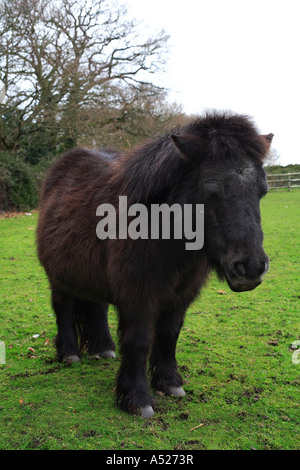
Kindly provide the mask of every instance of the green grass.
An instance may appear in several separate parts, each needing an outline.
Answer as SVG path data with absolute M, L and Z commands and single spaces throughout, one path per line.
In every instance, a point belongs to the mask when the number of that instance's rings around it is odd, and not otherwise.
M 116 449 L 135 450 L 252 449 L 299 449 L 299 379 L 300 365 L 292 362 L 292 342 L 299 340 L 300 294 L 299 288 L 300 280 L 299 266 L 300 244 L 299 224 L 300 218 L 300 192 L 286 193 L 270 193 L 262 202 L 262 214 L 265 237 L 265 249 L 271 259 L 270 270 L 263 284 L 254 291 L 236 294 L 212 276 L 202 294 L 189 308 L 179 341 L 177 357 L 185 382 L 186 398 L 178 399 L 155 394 L 157 406 L 154 418 L 147 420 L 121 412 L 114 405 L 114 387 L 119 361 L 107 360 L 96 361 L 86 356 L 78 363 L 68 366 L 56 361 L 53 342 L 56 332 L 55 319 L 50 306 L 50 293 L 45 275 L 37 260 L 35 252 L 35 231 L 37 215 L 0 219 L 0 268 L 1 272 L 0 337 L 6 344 L 6 364 L 0 366 L 0 449 Z M 110 324 L 113 337 L 117 341 L 117 321 L 115 313 L 110 311 Z

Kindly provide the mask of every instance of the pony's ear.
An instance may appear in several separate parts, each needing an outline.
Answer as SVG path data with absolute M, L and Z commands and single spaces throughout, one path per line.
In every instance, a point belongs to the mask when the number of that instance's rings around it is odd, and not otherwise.
M 274 134 L 271 133 L 267 135 L 261 135 L 260 138 L 262 139 L 265 149 L 265 153 L 267 154 L 269 152 Z
M 206 144 L 204 140 L 200 137 L 193 134 L 182 134 L 177 135 L 173 134 L 171 138 L 174 144 L 180 152 L 181 155 L 185 158 L 192 161 L 200 161 L 201 157 L 202 157 L 205 150 Z

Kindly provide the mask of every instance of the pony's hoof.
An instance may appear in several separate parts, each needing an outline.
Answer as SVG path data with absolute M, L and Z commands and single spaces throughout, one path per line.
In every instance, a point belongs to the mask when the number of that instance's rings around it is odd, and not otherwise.
M 151 405 L 148 405 L 144 407 L 141 407 L 142 415 L 143 418 L 150 418 L 154 415 L 154 411 Z
M 71 355 L 66 357 L 65 356 L 64 361 L 67 363 L 80 362 L 80 360 L 79 356 L 75 355 Z
M 97 354 L 95 354 L 95 358 L 98 359 L 101 357 L 104 358 L 116 358 L 116 355 L 114 351 L 112 350 L 105 350 L 107 351 L 103 351 Z
M 168 388 L 168 394 L 171 395 L 178 397 L 184 397 L 186 394 L 183 388 L 182 387 L 178 387 L 172 386 Z

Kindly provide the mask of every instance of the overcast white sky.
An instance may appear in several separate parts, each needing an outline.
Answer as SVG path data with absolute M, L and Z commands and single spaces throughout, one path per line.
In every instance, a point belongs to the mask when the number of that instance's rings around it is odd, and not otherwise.
M 170 100 L 181 103 L 186 113 L 200 114 L 206 109 L 230 110 L 251 115 L 262 133 L 274 132 L 273 148 L 280 154 L 280 164 L 300 163 L 300 143 L 298 139 L 300 126 L 300 0 L 123 0 L 131 16 L 142 21 L 154 31 L 164 28 L 170 36 L 170 54 L 163 84 L 170 89 Z

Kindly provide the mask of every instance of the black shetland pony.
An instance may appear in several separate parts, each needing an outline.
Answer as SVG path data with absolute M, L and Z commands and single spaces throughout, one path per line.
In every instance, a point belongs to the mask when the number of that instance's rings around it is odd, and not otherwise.
M 96 151 L 79 148 L 69 151 L 54 164 L 45 182 L 41 195 L 39 223 L 37 233 L 39 258 L 48 276 L 52 291 L 52 304 L 56 315 L 58 332 L 56 342 L 58 357 L 62 360 L 79 361 L 81 347 L 98 356 L 115 357 L 115 346 L 110 334 L 107 321 L 108 303 L 114 304 L 118 309 L 121 359 L 116 388 L 117 402 L 122 409 L 140 412 L 145 418 L 153 415 L 154 401 L 149 389 L 147 378 L 147 361 L 149 357 L 152 387 L 168 394 L 184 396 L 183 381 L 178 371 L 175 355 L 176 344 L 187 308 L 199 293 L 211 269 L 215 269 L 221 279 L 226 279 L 231 289 L 239 292 L 253 289 L 260 284 L 268 268 L 268 259 L 262 247 L 263 237 L 260 221 L 259 200 L 268 190 L 262 163 L 269 149 L 273 135 L 260 135 L 248 117 L 234 114 L 213 112 L 192 121 L 184 127 L 173 132 L 156 138 L 127 154 L 108 151 Z M 204 247 L 198 251 L 187 250 L 184 239 L 99 239 L 96 234 L 96 227 L 99 220 L 95 211 L 100 204 L 108 203 L 117 208 L 119 195 L 127 196 L 129 205 L 139 202 L 149 208 L 153 204 L 194 204 L 204 204 Z

